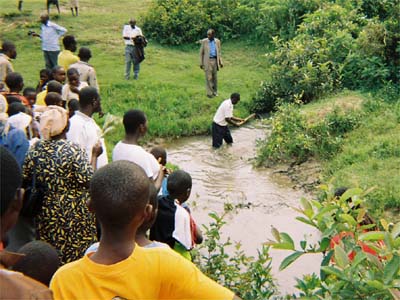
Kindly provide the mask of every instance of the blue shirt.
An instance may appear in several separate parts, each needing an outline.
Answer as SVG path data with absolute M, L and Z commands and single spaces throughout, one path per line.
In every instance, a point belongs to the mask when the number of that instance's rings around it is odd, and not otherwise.
M 211 57 L 217 57 L 217 54 L 215 41 L 213 38 L 213 40 L 209 40 L 209 50 L 210 48 L 209 55 Z
M 13 128 L 15 127 L 10 127 L 7 134 L 0 133 L 0 145 L 2 145 L 10 151 L 14 156 L 21 167 L 24 162 L 26 154 L 29 148 L 29 142 L 26 137 L 23 131 L 19 129 Z
M 67 32 L 67 29 L 56 24 L 50 21 L 48 21 L 46 25 L 44 24 L 41 25 L 41 35 L 40 35 L 42 42 L 42 50 L 45 51 L 59 51 L 60 49 L 59 42 L 59 38 Z

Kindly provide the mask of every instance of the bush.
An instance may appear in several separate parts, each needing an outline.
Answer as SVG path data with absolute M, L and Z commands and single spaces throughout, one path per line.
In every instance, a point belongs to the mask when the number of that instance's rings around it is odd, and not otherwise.
M 208 226 L 204 226 L 205 232 L 204 231 L 205 241 L 200 246 L 196 255 L 194 261 L 205 274 L 234 292 L 240 297 L 245 300 L 264 299 L 269 299 L 276 291 L 276 287 L 273 282 L 271 274 L 271 259 L 268 253 L 269 247 L 264 246 L 258 252 L 258 258 L 246 256 L 241 249 L 240 243 L 233 244 L 229 238 L 223 242 L 221 238 L 221 229 L 226 223 L 224 220 L 227 211 L 221 216 L 211 212 L 209 215 L 214 221 Z M 234 245 L 235 251 L 232 255 L 228 254 L 227 248 Z
M 322 239 L 316 244 L 309 244 L 306 240 L 300 241 L 300 247 L 296 247 L 291 237 L 286 233 L 273 229 L 275 240 L 269 243 L 274 249 L 288 249 L 294 252 L 283 260 L 280 266 L 281 271 L 286 268 L 301 256 L 307 253 L 322 253 L 324 257 L 321 264 L 320 279 L 314 274 L 305 276 L 302 280 L 298 280 L 297 287 L 301 290 L 300 297 L 304 299 L 355 299 L 380 300 L 399 299 L 400 277 L 400 223 L 390 225 L 385 219 L 381 219 L 379 223 L 372 224 L 368 222 L 367 211 L 362 205 L 364 196 L 369 192 L 358 189 L 349 189 L 340 197 L 334 197 L 333 190 L 323 185 L 324 192 L 322 202 L 301 199 L 302 207 L 298 210 L 303 216 L 296 218 L 300 221 L 314 227 L 320 231 Z M 336 244 L 332 243 L 332 237 L 339 237 Z M 367 251 L 367 247 L 375 252 Z

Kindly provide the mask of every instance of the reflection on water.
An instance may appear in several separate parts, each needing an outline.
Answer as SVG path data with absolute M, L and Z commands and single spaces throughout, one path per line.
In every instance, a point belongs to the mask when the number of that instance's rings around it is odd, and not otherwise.
M 290 207 L 298 205 L 298 200 L 305 195 L 300 191 L 295 191 L 289 188 L 291 182 L 286 182 L 280 179 L 279 184 L 271 179 L 271 170 L 253 168 L 252 161 L 255 155 L 256 140 L 265 138 L 266 128 L 259 122 L 253 122 L 245 126 L 231 131 L 234 141 L 232 146 L 223 145 L 220 149 L 214 150 L 211 146 L 211 136 L 183 138 L 165 145 L 168 153 L 168 161 L 177 165 L 182 169 L 190 173 L 193 179 L 192 193 L 189 202 L 193 208 L 193 214 L 198 223 L 208 224 L 210 220 L 207 214 L 212 211 L 223 212 L 224 203 L 228 202 L 239 207 L 245 207 L 236 214 L 232 214 L 222 232 L 236 241 L 241 241 L 244 251 L 249 255 L 254 255 L 263 242 L 271 238 L 270 230 L 272 226 L 289 233 L 298 241 L 307 235 L 309 241 L 313 237 L 309 228 L 295 220 L 296 214 Z M 282 272 L 278 271 L 279 262 L 290 253 L 279 251 L 270 251 L 273 258 L 273 272 L 281 288 L 281 292 L 293 293 L 295 282 L 294 278 L 313 271 L 317 271 L 319 262 L 314 258 L 309 261 L 305 257 L 304 266 L 296 262 L 295 269 L 291 268 Z

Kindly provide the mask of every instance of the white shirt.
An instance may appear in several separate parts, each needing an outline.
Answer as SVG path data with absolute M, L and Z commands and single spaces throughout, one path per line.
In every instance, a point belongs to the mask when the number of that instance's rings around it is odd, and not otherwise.
M 42 43 L 42 50 L 45 51 L 59 51 L 60 49 L 59 42 L 59 38 L 67 32 L 67 29 L 57 24 L 50 21 L 48 21 L 47 24 L 42 24 L 41 27 L 41 33 L 40 35 Z
M 79 100 L 79 94 L 75 93 L 70 90 L 70 86 L 67 82 L 67 84 L 64 84 L 62 90 L 62 99 L 68 102 L 73 99 L 75 99 Z M 79 91 L 83 88 L 88 86 L 88 83 L 84 82 L 85 81 L 80 81 L 80 85 L 77 87 Z
M 114 148 L 112 157 L 113 161 L 125 160 L 133 162 L 139 165 L 144 170 L 148 177 L 154 180 L 157 178 L 160 170 L 160 166 L 154 156 L 146 151 L 141 147 L 137 145 L 127 144 L 121 141 L 120 140 Z
M 122 35 L 124 37 L 129 37 L 130 39 L 128 40 L 124 39 L 125 45 L 134 45 L 132 38 L 134 38 L 139 35 L 143 35 L 141 30 L 140 28 L 136 26 L 133 28 L 128 24 L 129 25 L 124 25 Z
M 231 99 L 227 99 L 223 101 L 217 110 L 217 111 L 214 117 L 213 121 L 217 124 L 221 126 L 227 126 L 228 124 L 225 119 L 233 117 L 233 105 Z
M 79 145 L 86 153 L 90 163 L 92 156 L 92 147 L 100 140 L 103 148 L 103 153 L 98 157 L 97 164 L 97 169 L 107 164 L 108 162 L 106 147 L 103 138 L 101 138 L 101 129 L 92 118 L 86 115 L 79 111 L 76 111 L 74 115 L 70 119 L 70 125 L 69 130 L 67 133 L 67 140 L 71 141 Z

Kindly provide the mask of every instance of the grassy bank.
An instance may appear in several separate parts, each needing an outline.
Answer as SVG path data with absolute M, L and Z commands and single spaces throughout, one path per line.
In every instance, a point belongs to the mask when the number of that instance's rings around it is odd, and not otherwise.
M 71 16 L 67 1 L 60 1 L 62 10 L 59 18 L 54 7 L 51 8 L 51 17 L 56 23 L 67 28 L 70 34 L 76 35 L 78 46 L 87 46 L 93 51 L 93 57 L 90 62 L 95 67 L 98 74 L 104 111 L 120 116 L 129 108 L 139 108 L 147 113 L 149 120 L 149 137 L 173 137 L 205 133 L 208 132 L 212 117 L 219 103 L 235 91 L 241 92 L 243 101 L 237 106 L 237 113 L 242 116 L 248 115 L 244 103 L 249 101 L 268 71 L 268 67 L 263 57 L 267 49 L 248 45 L 242 42 L 222 41 L 224 67 L 219 73 L 219 97 L 210 100 L 205 96 L 204 73 L 199 67 L 198 58 L 199 45 L 194 40 L 192 45 L 176 48 L 162 46 L 151 41 L 146 49 L 146 59 L 141 65 L 140 79 L 136 81 L 127 81 L 123 80 L 124 66 L 124 46 L 121 34 L 123 24 L 127 22 L 130 16 L 136 16 L 140 27 L 142 18 L 151 1 L 145 0 L 135 2 L 127 1 L 80 1 L 80 15 L 77 19 Z M 22 14 L 17 11 L 16 3 L 0 0 L 1 12 L 1 21 L 0 25 L 1 39 L 10 39 L 17 44 L 18 56 L 14 63 L 15 70 L 23 75 L 26 86 L 36 86 L 39 71 L 44 65 L 39 39 L 32 38 L 27 35 L 28 30 L 39 30 L 38 16 L 44 7 L 44 0 L 25 1 Z M 120 125 L 114 134 L 107 136 L 108 151 L 124 134 Z

